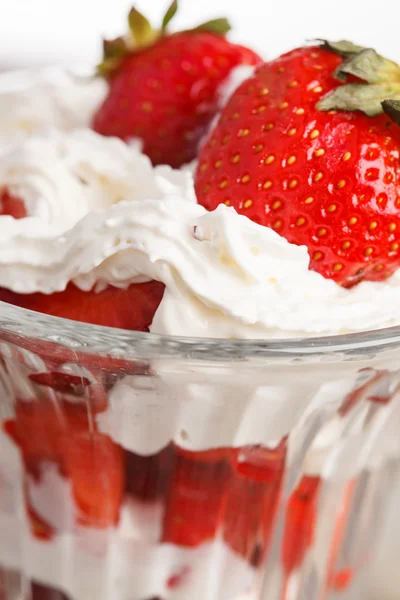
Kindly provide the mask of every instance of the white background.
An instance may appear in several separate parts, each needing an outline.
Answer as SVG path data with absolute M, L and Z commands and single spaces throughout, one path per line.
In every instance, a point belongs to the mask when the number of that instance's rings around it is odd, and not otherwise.
M 230 17 L 235 26 L 234 39 L 251 45 L 268 58 L 302 43 L 306 39 L 320 37 L 332 39 L 349 38 L 362 44 L 375 47 L 388 56 L 400 61 L 400 10 L 396 0 L 181 0 L 181 10 L 174 26 L 187 26 L 215 16 L 225 15 Z M 15 67 L 34 64 L 65 63 L 91 64 L 98 59 L 100 50 L 99 37 L 114 35 L 123 31 L 125 14 L 135 0 L 0 0 L 0 68 Z M 157 23 L 169 0 L 137 0 L 136 5 Z

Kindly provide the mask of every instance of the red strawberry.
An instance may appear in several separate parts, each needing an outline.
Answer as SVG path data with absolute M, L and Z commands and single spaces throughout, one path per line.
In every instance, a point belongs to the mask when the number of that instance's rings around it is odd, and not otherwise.
M 70 479 L 76 503 L 79 508 L 78 520 L 83 524 L 94 527 L 105 527 L 115 524 L 118 518 L 124 483 L 124 459 L 123 450 L 111 441 L 108 437 L 97 432 L 95 428 L 95 422 L 85 402 L 75 403 L 61 400 L 58 402 L 44 397 L 37 400 L 27 401 L 17 401 L 15 420 L 5 423 L 5 430 L 20 447 L 26 470 L 35 480 L 40 481 L 43 463 L 50 463 L 56 464 L 61 474 Z M 47 535 L 46 525 L 28 504 L 28 512 L 33 530 L 39 536 Z
M 274 450 L 268 449 L 261 446 L 249 446 L 238 449 L 235 461 L 231 463 L 235 470 L 234 475 L 226 495 L 223 516 L 224 539 L 234 550 L 242 555 L 255 566 L 259 565 L 266 551 L 275 522 L 276 511 L 279 503 L 281 486 L 284 470 L 284 463 L 286 451 L 285 443 Z
M 284 567 L 287 574 L 291 573 L 294 570 L 301 564 L 307 550 L 313 542 L 316 520 L 317 507 L 318 497 L 321 480 L 317 477 L 306 476 L 302 477 L 301 481 L 290 497 L 287 505 L 286 512 L 285 527 L 283 537 L 282 558 Z
M 155 32 L 147 20 L 133 8 L 129 16 L 130 33 L 128 37 L 104 43 L 104 61 L 99 71 L 105 73 L 109 81 L 109 90 L 107 98 L 94 117 L 93 128 L 100 134 L 128 139 L 134 137 L 142 138 L 145 152 L 155 164 L 164 163 L 176 167 L 195 159 L 201 139 L 219 107 L 219 88 L 235 66 L 242 65 L 253 65 L 260 62 L 260 58 L 251 50 L 231 43 L 223 36 L 231 29 L 225 18 L 212 21 L 192 30 L 168 35 L 166 29 L 177 10 L 177 1 L 175 0 L 164 18 L 161 30 Z
M 177 454 L 190 460 L 193 461 L 210 464 L 214 464 L 222 460 L 228 459 L 231 453 L 234 453 L 235 451 L 229 448 L 223 448 L 225 447 L 218 448 L 199 451 L 192 451 L 175 445 L 175 447 Z
M 6 189 L 0 196 L 0 215 L 9 215 L 17 219 L 26 218 L 27 214 L 24 202 L 20 199 L 9 194 Z
M 169 484 L 170 478 L 174 468 L 175 456 L 175 451 L 173 445 L 169 445 L 156 454 L 151 456 L 141 456 L 132 452 L 126 451 L 125 470 L 125 490 L 127 494 L 131 494 L 143 501 L 151 501 L 163 497 Z
M 124 487 L 124 471 L 123 460 L 124 456 L 122 448 L 114 443 L 111 439 L 104 435 L 93 432 L 67 437 L 65 445 L 65 467 L 67 475 L 71 480 L 74 498 L 79 511 L 78 520 L 83 525 L 100 528 L 114 525 L 118 522 Z
M 227 493 L 223 515 L 223 533 L 225 542 L 235 551 L 239 553 L 254 566 L 259 566 L 267 548 L 275 521 L 276 509 L 278 504 L 280 488 L 280 482 L 265 484 L 247 479 L 236 474 Z
M 47 295 L 39 293 L 29 294 L 19 294 L 0 288 L 0 300 L 17 306 L 55 316 L 88 323 L 139 331 L 147 331 L 162 298 L 164 290 L 164 285 L 155 281 L 146 283 L 132 284 L 128 289 L 121 289 L 110 286 L 99 293 L 92 291 L 86 292 L 79 289 L 73 283 L 69 284 L 65 291 Z
M 330 554 L 328 564 L 328 587 L 339 592 L 344 590 L 350 586 L 354 577 L 356 570 L 353 565 L 340 565 L 342 546 L 343 541 L 346 535 L 353 503 L 354 501 L 355 481 L 350 481 L 341 499 L 339 499 L 339 505 L 340 509 L 337 515 L 331 546 Z
M 70 598 L 60 590 L 37 583 L 31 581 L 31 589 L 29 597 L 33 600 L 70 600 Z
M 199 203 L 211 211 L 223 202 L 258 223 L 272 228 L 293 243 L 307 245 L 311 259 L 311 268 L 345 286 L 350 286 L 361 280 L 383 280 L 400 266 L 400 166 L 399 161 L 400 131 L 382 111 L 381 101 L 395 91 L 399 96 L 400 67 L 380 57 L 372 50 L 364 50 L 349 44 L 339 43 L 316 47 L 300 48 L 260 67 L 253 76 L 236 91 L 223 112 L 213 133 L 202 150 L 196 175 L 196 189 Z M 342 84 L 349 74 L 354 83 Z
M 274 449 L 265 447 L 261 445 L 254 445 L 241 447 L 234 450 L 231 454 L 233 460 L 232 465 L 237 473 L 247 479 L 264 483 L 275 483 L 281 479 L 284 467 L 284 463 L 286 454 L 286 439 Z
M 54 462 L 63 470 L 64 437 L 68 430 L 68 423 L 62 408 L 49 400 L 42 399 L 38 401 L 17 401 L 15 408 L 15 419 L 6 423 L 6 430 L 20 447 L 27 471 L 35 477 L 40 477 L 40 463 L 45 462 Z
M 197 546 L 205 541 L 213 538 L 217 532 L 221 508 L 224 495 L 231 476 L 231 471 L 227 462 L 221 461 L 211 464 L 191 460 L 182 456 L 177 456 L 174 473 L 172 477 L 166 500 L 164 519 L 163 541 L 184 546 Z

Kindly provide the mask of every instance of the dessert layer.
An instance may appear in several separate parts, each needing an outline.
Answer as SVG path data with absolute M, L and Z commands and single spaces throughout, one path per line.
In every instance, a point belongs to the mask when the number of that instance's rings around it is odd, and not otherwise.
M 1 216 L 0 279 L 3 286 L 20 293 L 39 291 L 47 294 L 64 289 L 71 280 L 83 289 L 108 285 L 121 286 L 154 278 L 166 285 L 164 297 L 153 321 L 151 332 L 175 335 L 234 338 L 264 338 L 326 335 L 380 328 L 400 324 L 400 273 L 385 282 L 364 282 L 348 290 L 310 270 L 308 249 L 290 244 L 270 229 L 259 226 L 224 205 L 210 213 L 195 203 L 191 170 L 174 171 L 167 167 L 153 168 L 136 143 L 130 144 L 83 129 L 105 91 L 97 81 L 60 75 L 39 79 L 25 90 L 0 93 L 0 115 L 12 114 L 0 124 L 0 186 L 24 201 L 30 217 L 18 220 Z

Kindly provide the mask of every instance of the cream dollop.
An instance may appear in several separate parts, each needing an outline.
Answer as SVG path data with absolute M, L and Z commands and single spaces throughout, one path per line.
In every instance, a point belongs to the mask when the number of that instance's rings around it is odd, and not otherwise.
M 61 236 L 55 234 L 51 223 L 40 222 L 40 227 L 32 227 L 32 219 L 14 220 L 9 217 L 1 217 L 2 231 L 0 242 L 0 280 L 4 286 L 19 292 L 41 291 L 47 293 L 64 289 L 71 280 L 84 290 L 106 285 L 125 286 L 134 282 L 153 279 L 163 282 L 166 286 L 164 297 L 154 318 L 150 331 L 165 334 L 222 337 L 261 338 L 328 334 L 377 328 L 399 322 L 400 274 L 395 274 L 386 284 L 365 282 L 347 291 L 309 269 L 309 256 L 306 248 L 292 245 L 272 230 L 256 224 L 223 205 L 211 212 L 179 195 L 175 196 L 166 192 L 162 198 L 137 201 L 127 201 L 89 213 Z
M 13 73 L 0 76 L 0 151 L 16 141 L 20 141 L 24 137 L 40 131 L 55 128 L 63 131 L 67 131 L 79 128 L 89 127 L 94 112 L 101 103 L 105 96 L 107 88 L 105 81 L 99 78 L 78 76 L 59 69 Z
M 172 170 L 166 166 L 153 168 L 149 159 L 134 145 L 129 145 L 116 138 L 103 137 L 88 129 L 67 132 L 51 130 L 27 138 L 4 154 L 0 161 L 0 189 L 7 189 L 11 194 L 23 199 L 30 219 L 9 225 L 23 231 L 30 230 L 32 234 L 57 235 L 69 229 L 91 211 L 102 209 L 125 200 L 140 200 L 148 198 L 160 198 L 169 193 L 175 193 L 195 200 L 191 174 Z

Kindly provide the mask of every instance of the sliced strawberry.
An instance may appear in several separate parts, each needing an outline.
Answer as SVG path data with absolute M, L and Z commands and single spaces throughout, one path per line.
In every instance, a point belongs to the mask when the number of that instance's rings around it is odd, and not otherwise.
M 256 567 L 265 555 L 275 522 L 276 511 L 279 503 L 281 486 L 284 472 L 284 463 L 286 451 L 285 442 L 274 449 L 269 449 L 259 445 L 244 447 L 236 450 L 235 458 L 232 464 L 235 470 L 235 474 L 227 494 L 224 512 L 224 539 L 234 550 L 242 555 Z
M 25 218 L 27 214 L 24 201 L 10 194 L 5 189 L 0 197 L 0 215 L 7 215 L 11 216 L 16 219 L 20 219 Z
M 286 573 L 289 574 L 301 565 L 307 550 L 312 544 L 315 530 L 318 496 L 321 482 L 320 478 L 304 475 L 297 487 L 292 494 L 287 504 L 285 524 L 283 539 L 282 556 L 283 563 Z
M 151 501 L 156 500 L 164 496 L 174 468 L 175 460 L 175 451 L 173 446 L 169 445 L 158 453 L 151 456 L 143 456 L 130 452 L 126 452 L 125 471 L 125 493 L 133 495 L 143 501 Z
M 39 477 L 40 472 L 38 468 L 43 461 L 48 461 L 56 463 L 62 471 L 63 467 L 64 438 L 68 428 L 62 409 L 48 400 L 38 401 L 17 401 L 15 407 L 15 419 L 6 422 L 4 426 L 6 431 L 14 440 L 21 450 L 27 471 L 34 477 Z
M 121 289 L 110 286 L 99 293 L 92 291 L 86 292 L 81 290 L 71 283 L 65 291 L 47 295 L 39 293 L 31 294 L 19 294 L 0 288 L 0 300 L 18 306 L 34 311 L 78 321 L 99 325 L 139 331 L 147 331 L 152 322 L 155 313 L 161 301 L 164 291 L 164 285 L 156 281 L 152 281 L 147 283 L 133 284 L 126 289 Z
M 194 451 L 186 449 L 176 445 L 175 448 L 178 455 L 186 458 L 192 461 L 206 463 L 210 464 L 214 464 L 227 459 L 233 451 L 229 448 L 218 448 L 200 451 Z
M 222 502 L 231 473 L 230 467 L 226 461 L 220 461 L 214 464 L 210 464 L 190 460 L 182 456 L 177 456 L 175 469 L 167 495 L 164 518 L 163 541 L 183 546 L 197 546 L 206 541 L 213 538 L 217 532 Z
M 65 466 L 67 477 L 71 479 L 73 493 L 78 512 L 78 522 L 86 526 L 101 528 L 113 526 L 118 522 L 124 487 L 124 453 L 121 447 L 117 445 L 107 436 L 94 432 L 68 437 L 65 444 Z
M 332 541 L 328 565 L 328 589 L 332 589 L 339 592 L 343 591 L 349 587 L 355 575 L 355 570 L 353 566 L 345 565 L 339 566 L 340 554 L 342 543 L 346 533 L 347 527 L 349 523 L 349 515 L 351 510 L 354 497 L 355 481 L 350 481 L 346 488 L 340 504 L 340 509 L 336 521 Z
M 54 588 L 31 581 L 31 589 L 30 600 L 70 600 L 70 598 L 61 591 Z
M 284 467 L 284 463 L 286 454 L 286 440 L 285 440 L 275 448 L 268 448 L 261 445 L 256 445 L 246 446 L 234 450 L 231 454 L 233 460 L 232 464 L 236 473 L 250 480 L 266 483 L 274 483 L 281 480 Z
M 95 527 L 105 527 L 117 523 L 124 482 L 123 450 L 117 446 L 107 437 L 96 432 L 94 419 L 85 402 L 72 403 L 66 400 L 59 401 L 42 398 L 40 400 L 24 401 L 16 401 L 16 418 L 5 423 L 4 428 L 20 447 L 27 473 L 39 483 L 43 464 L 51 462 L 56 465 L 62 475 L 71 479 L 76 504 L 79 511 L 77 519 L 80 523 Z M 28 504 L 27 509 L 33 531 L 38 537 L 45 538 L 51 533 L 43 519 L 39 518 Z

